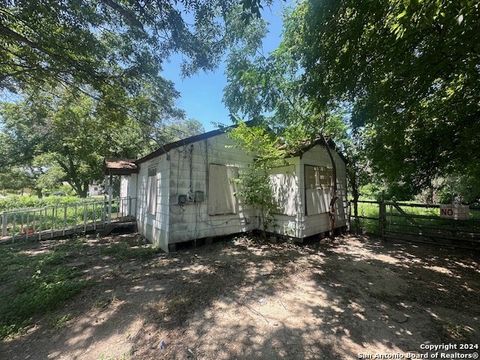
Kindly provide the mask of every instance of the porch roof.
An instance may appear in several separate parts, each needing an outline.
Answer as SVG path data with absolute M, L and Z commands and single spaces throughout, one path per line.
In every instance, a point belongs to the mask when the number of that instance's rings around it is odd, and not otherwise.
M 129 175 L 133 173 L 138 173 L 138 167 L 134 159 L 105 159 L 104 164 L 104 170 L 106 175 Z

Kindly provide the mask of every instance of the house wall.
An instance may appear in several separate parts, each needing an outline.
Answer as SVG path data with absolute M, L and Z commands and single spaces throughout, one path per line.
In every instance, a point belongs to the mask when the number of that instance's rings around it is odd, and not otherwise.
M 279 208 L 278 213 L 274 215 L 274 221 L 268 230 L 275 233 L 292 237 L 301 237 L 301 229 L 298 225 L 302 217 L 302 203 L 301 194 L 299 190 L 299 182 L 300 158 L 296 157 L 285 160 L 290 164 L 276 168 L 271 171 L 270 179 L 272 186 Z
M 209 164 L 217 164 L 229 166 L 233 175 L 237 167 L 239 173 L 253 161 L 252 157 L 239 150 L 225 134 L 209 138 L 170 150 L 169 152 L 139 165 L 139 175 L 135 179 L 131 176 L 127 187 L 127 194 L 136 194 L 137 204 L 136 208 L 139 231 L 156 246 L 168 252 L 168 245 L 195 239 L 225 235 L 260 229 L 260 218 L 257 212 L 250 208 L 243 206 L 240 199 L 236 198 L 236 206 L 233 214 L 209 215 Z M 317 145 L 299 157 L 287 159 L 288 165 L 274 169 L 271 175 L 272 183 L 288 203 L 279 213 L 274 215 L 274 222 L 269 231 L 293 237 L 302 238 L 328 231 L 329 227 L 328 212 L 312 215 L 305 215 L 305 176 L 304 166 L 309 165 L 331 167 L 330 160 L 324 146 Z M 339 195 L 337 221 L 337 227 L 346 226 L 346 175 L 345 164 L 338 154 L 333 152 L 337 166 L 338 191 Z M 157 215 L 147 214 L 147 193 L 148 169 L 153 166 L 157 166 Z M 197 191 L 203 192 L 203 201 L 194 201 Z M 179 203 L 179 195 L 186 196 L 187 200 L 183 205 Z M 325 190 L 326 199 L 332 194 Z
M 251 157 L 234 147 L 234 143 L 224 133 L 217 136 L 174 149 L 169 152 L 170 158 L 170 186 L 169 243 L 175 243 L 200 238 L 218 236 L 241 232 L 249 231 L 257 227 L 258 219 L 252 211 L 244 208 L 237 197 L 235 213 L 218 215 L 209 215 L 208 211 L 209 187 L 209 164 L 219 164 L 237 168 L 240 172 L 252 161 Z M 195 191 L 202 191 L 205 199 L 201 202 L 193 201 Z M 189 200 L 183 205 L 179 205 L 179 195 L 187 195 Z
M 328 210 L 328 206 L 331 196 L 331 188 L 323 190 L 323 200 L 327 206 L 326 207 L 327 212 L 319 214 L 311 215 L 305 214 L 306 204 L 305 193 L 305 165 L 332 167 L 330 159 L 325 147 L 321 145 L 317 145 L 302 155 L 298 170 L 299 178 L 299 189 L 301 201 L 301 214 L 298 219 L 299 235 L 298 237 L 302 238 L 329 231 L 330 228 Z M 332 151 L 336 165 L 338 194 L 337 209 L 336 227 L 342 227 L 347 224 L 346 211 L 347 206 L 346 191 L 346 169 L 345 164 L 337 152 Z
M 138 178 L 137 174 L 132 174 L 130 175 L 124 175 L 120 177 L 120 198 L 122 202 L 122 211 L 125 212 L 121 215 L 135 216 L 137 203 L 137 178 Z
M 170 164 L 165 154 L 140 164 L 138 176 L 136 183 L 136 190 L 137 206 L 136 211 L 138 230 L 141 234 L 151 241 L 154 246 L 162 248 L 164 251 L 168 251 L 169 225 L 169 202 L 170 168 Z M 147 195 L 148 169 L 155 166 L 157 169 L 156 179 L 157 183 L 156 214 L 149 214 L 147 210 Z

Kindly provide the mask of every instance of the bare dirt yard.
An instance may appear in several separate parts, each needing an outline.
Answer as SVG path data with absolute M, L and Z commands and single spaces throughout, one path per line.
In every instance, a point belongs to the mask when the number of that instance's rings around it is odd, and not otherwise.
M 349 236 L 305 245 L 265 242 L 244 236 L 170 254 L 159 253 L 147 247 L 136 234 L 105 237 L 0 246 L 0 323 L 1 329 L 0 359 L 217 359 L 355 359 L 361 354 L 425 353 L 420 344 L 465 343 L 480 344 L 480 269 L 478 252 L 385 242 L 370 238 Z

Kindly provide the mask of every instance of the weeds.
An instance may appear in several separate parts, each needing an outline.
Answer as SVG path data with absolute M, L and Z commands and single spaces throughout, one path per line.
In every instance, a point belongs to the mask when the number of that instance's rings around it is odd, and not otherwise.
M 0 247 L 0 267 L 2 271 L 0 277 L 1 283 L 0 288 L 2 295 L 0 299 L 0 338 L 4 338 L 20 332 L 27 327 L 32 324 L 34 316 L 41 315 L 58 308 L 61 304 L 75 296 L 86 286 L 87 282 L 81 279 L 81 272 L 66 265 L 71 257 L 75 256 L 74 252 L 78 245 L 74 243 L 70 246 L 68 243 L 57 247 L 54 251 L 31 253 L 24 252 L 24 246 L 4 245 Z

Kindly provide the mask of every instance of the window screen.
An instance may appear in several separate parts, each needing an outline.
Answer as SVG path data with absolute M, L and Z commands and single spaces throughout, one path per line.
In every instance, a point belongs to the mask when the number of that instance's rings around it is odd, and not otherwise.
M 147 197 L 147 210 L 149 214 L 156 214 L 157 198 L 157 169 L 155 168 L 149 168 L 148 171 L 147 189 L 146 193 Z
M 305 186 L 306 208 L 306 215 L 313 215 L 329 212 L 329 205 L 331 197 L 331 183 L 333 176 L 333 169 L 322 166 L 317 166 L 305 165 Z
M 236 199 L 234 195 L 235 191 L 233 179 L 238 176 L 238 168 L 224 165 L 214 164 L 209 164 L 209 181 L 208 204 L 208 214 L 211 215 L 232 214 L 236 213 Z

